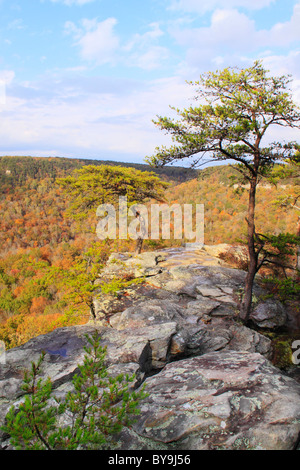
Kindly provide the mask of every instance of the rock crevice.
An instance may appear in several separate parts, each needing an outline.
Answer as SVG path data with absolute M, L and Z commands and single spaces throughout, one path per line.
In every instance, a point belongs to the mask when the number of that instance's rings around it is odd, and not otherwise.
M 145 381 L 148 397 L 140 403 L 141 413 L 134 427 L 122 431 L 118 438 L 118 449 L 184 449 L 188 450 L 219 449 L 293 449 L 297 445 L 300 428 L 300 384 L 270 363 L 272 352 L 271 341 L 264 335 L 241 324 L 238 317 L 238 309 L 246 272 L 233 269 L 206 251 L 196 252 L 181 250 L 147 253 L 134 257 L 127 255 L 112 255 L 105 274 L 112 277 L 121 270 L 144 279 L 143 283 L 120 293 L 119 297 L 96 296 L 94 302 L 95 317 L 86 325 L 61 328 L 33 339 L 20 347 L 6 351 L 5 363 L 0 364 L 0 419 L 2 423 L 10 406 L 21 398 L 22 372 L 45 351 L 44 374 L 52 379 L 56 393 L 63 396 L 83 359 L 86 336 L 98 331 L 102 344 L 107 347 L 107 366 L 111 374 L 124 373 L 136 374 L 136 389 Z M 279 328 L 286 320 L 284 308 L 279 302 L 262 300 L 263 290 L 256 284 L 254 293 L 257 300 L 251 319 L 261 328 Z M 2 435 L 2 449 L 8 445 L 6 437 Z

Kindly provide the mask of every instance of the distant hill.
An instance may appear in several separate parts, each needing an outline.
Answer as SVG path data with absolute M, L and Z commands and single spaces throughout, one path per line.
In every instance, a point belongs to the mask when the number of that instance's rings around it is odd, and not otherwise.
M 97 165 L 106 164 L 133 167 L 142 171 L 153 171 L 166 181 L 172 182 L 171 186 L 166 192 L 166 201 L 170 204 L 174 203 L 187 204 L 205 204 L 205 244 L 234 243 L 241 240 L 246 241 L 246 221 L 248 202 L 248 192 L 245 186 L 240 187 L 241 176 L 231 165 L 220 165 L 205 168 L 197 171 L 174 166 L 155 169 L 145 164 L 139 164 L 66 158 L 22 157 L 2 156 L 0 160 L 0 208 L 1 212 L 0 227 L 0 252 L 20 248 L 42 247 L 48 244 L 55 245 L 75 238 L 73 223 L 64 215 L 69 201 L 55 182 L 56 178 L 65 176 L 76 169 L 89 164 Z M 278 187 L 265 183 L 258 186 L 257 194 L 256 227 L 259 232 L 276 234 L 287 232 L 295 233 L 298 217 L 298 212 L 290 207 L 283 207 L 275 202 L 299 192 L 299 178 L 281 180 Z
M 132 167 L 142 171 L 150 171 L 155 173 L 164 180 L 169 182 L 180 183 L 196 178 L 198 173 L 196 170 L 174 166 L 169 166 L 161 168 L 153 168 L 148 165 L 144 164 L 98 160 L 77 159 L 58 157 L 5 156 L 0 157 L 0 183 L 2 191 L 24 184 L 28 178 L 39 180 L 46 178 L 50 178 L 54 181 L 56 178 L 65 176 L 76 169 L 86 165 L 108 165 L 128 167 Z
M 10 157 L 0 157 L 0 339 L 9 347 L 19 346 L 31 338 L 63 326 L 85 323 L 90 317 L 89 306 L 83 301 L 74 307 L 70 303 L 72 289 L 67 276 L 64 282 L 58 282 L 56 272 L 67 272 L 77 265 L 83 253 L 97 242 L 95 231 L 97 221 L 96 212 L 79 224 L 74 216 L 68 213 L 70 198 L 56 182 L 56 178 L 65 176 L 84 165 L 96 165 L 107 164 L 133 167 L 143 171 L 153 171 L 166 181 L 172 182 L 165 194 L 166 202 L 185 204 L 204 203 L 205 244 L 232 243 L 246 239 L 246 220 L 248 197 L 248 188 L 238 186 L 239 173 L 228 165 L 210 167 L 196 171 L 174 166 L 154 169 L 147 165 L 140 164 L 64 158 Z M 280 181 L 278 188 L 270 184 L 259 187 L 257 195 L 257 230 L 263 232 L 278 233 L 288 231 L 295 234 L 298 214 L 295 210 L 275 204 L 277 199 L 296 194 L 299 188 L 295 179 Z M 181 245 L 182 240 L 171 239 L 145 240 L 144 250 L 160 249 Z M 135 240 L 116 240 L 116 245 L 99 246 L 100 252 L 109 254 L 109 250 L 134 251 Z
M 232 165 L 220 165 L 218 166 L 208 167 L 199 171 L 198 178 L 180 184 L 167 191 L 167 200 L 169 204 L 175 203 L 184 204 L 204 204 L 205 234 L 205 244 L 246 242 L 247 225 L 246 221 L 249 195 L 247 188 L 239 172 Z M 297 173 L 292 177 L 281 179 L 277 187 L 266 180 L 261 181 L 257 188 L 256 221 L 257 232 L 273 234 L 286 233 L 284 232 L 296 233 L 299 211 L 295 210 L 289 204 L 285 205 L 280 203 L 287 199 L 294 200 L 299 193 L 300 183 L 300 175 Z
M 211 166 L 198 170 L 198 180 L 203 181 L 210 178 L 217 179 L 220 184 L 229 186 L 239 183 L 243 182 L 243 177 L 239 171 L 237 171 L 238 165 L 222 164 L 224 165 L 217 165 Z M 280 185 L 287 185 L 300 186 L 300 179 L 299 168 L 297 172 L 296 167 L 295 168 L 292 175 L 291 173 L 290 176 L 280 180 Z M 282 164 L 276 164 L 273 169 L 273 173 L 276 174 L 276 169 L 282 167 Z M 269 184 L 265 178 L 261 183 L 265 186 Z

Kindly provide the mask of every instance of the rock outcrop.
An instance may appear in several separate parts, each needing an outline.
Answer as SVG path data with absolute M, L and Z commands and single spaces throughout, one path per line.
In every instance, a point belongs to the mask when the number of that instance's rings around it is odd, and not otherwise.
M 190 449 L 201 450 L 218 449 L 225 450 L 274 449 L 278 450 L 293 449 L 299 434 L 299 385 L 289 378 L 285 377 L 259 354 L 233 351 L 229 352 L 211 352 L 197 357 L 168 364 L 161 373 L 147 380 L 147 390 L 150 396 L 142 403 L 142 412 L 138 422 L 133 428 L 132 441 L 126 443 L 132 446 L 135 440 L 134 434 L 138 436 L 137 442 L 144 438 L 166 446 L 175 444 L 177 449 Z
M 113 277 L 120 269 L 134 276 L 144 278 L 144 282 L 128 289 L 117 297 L 95 298 L 94 305 L 95 316 L 87 325 L 61 328 L 31 340 L 23 346 L 6 351 L 5 361 L 0 364 L 0 419 L 2 423 L 10 406 L 22 398 L 21 385 L 23 371 L 45 351 L 44 374 L 52 379 L 56 394 L 62 396 L 68 391 L 72 377 L 83 360 L 87 334 L 99 333 L 102 344 L 107 346 L 107 361 L 110 373 L 136 373 L 135 388 L 145 382 L 149 396 L 141 402 L 141 414 L 132 429 L 124 429 L 119 437 L 118 449 L 129 449 L 293 449 L 297 444 L 300 431 L 300 384 L 271 364 L 272 344 L 266 336 L 241 324 L 238 318 L 238 309 L 246 272 L 228 267 L 224 262 L 204 251 L 194 252 L 182 249 L 156 253 L 145 253 L 136 257 L 115 255 L 111 257 L 105 275 Z M 270 300 L 264 302 L 262 289 L 256 284 L 254 293 L 256 300 L 252 318 L 261 329 L 282 326 L 286 319 L 283 306 Z M 2 447 L 6 448 L 8 444 L 7 436 L 2 436 Z

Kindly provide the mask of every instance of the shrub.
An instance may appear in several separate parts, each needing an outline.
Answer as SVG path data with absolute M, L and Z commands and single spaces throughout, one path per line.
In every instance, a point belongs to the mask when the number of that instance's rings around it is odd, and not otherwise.
M 130 377 L 121 374 L 116 377 L 110 377 L 105 364 L 106 348 L 101 347 L 99 338 L 95 335 L 87 338 L 89 346 L 85 347 L 86 354 L 82 365 L 78 365 L 80 373 L 75 375 L 72 381 L 74 390 L 67 393 L 64 400 L 57 399 L 53 393 L 53 387 L 50 379 L 41 379 L 41 373 L 44 354 L 41 355 L 37 363 L 32 362 L 30 371 L 26 371 L 24 376 L 23 389 L 25 393 L 25 399 L 18 407 L 12 406 L 6 416 L 5 424 L 1 429 L 10 435 L 11 444 L 18 450 L 61 450 L 104 449 L 113 447 L 116 434 L 120 432 L 123 427 L 131 425 L 134 421 L 134 417 L 139 413 L 138 406 L 139 400 L 145 397 L 144 388 L 137 392 L 131 389 L 135 376 Z

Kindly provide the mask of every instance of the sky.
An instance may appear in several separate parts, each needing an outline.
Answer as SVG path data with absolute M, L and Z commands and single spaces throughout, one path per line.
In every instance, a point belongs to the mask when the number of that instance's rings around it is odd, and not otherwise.
M 182 108 L 192 104 L 194 89 L 186 83 L 197 80 L 200 74 L 229 67 L 249 67 L 259 58 L 272 75 L 290 74 L 293 78 L 292 91 L 296 102 L 300 104 L 300 0 L 0 0 L 0 155 L 54 156 L 144 163 L 145 157 L 154 153 L 156 147 L 170 143 L 169 136 L 164 135 L 153 123 L 157 115 L 172 116 L 171 106 Z M 295 139 L 299 137 L 292 131 L 281 138 Z

